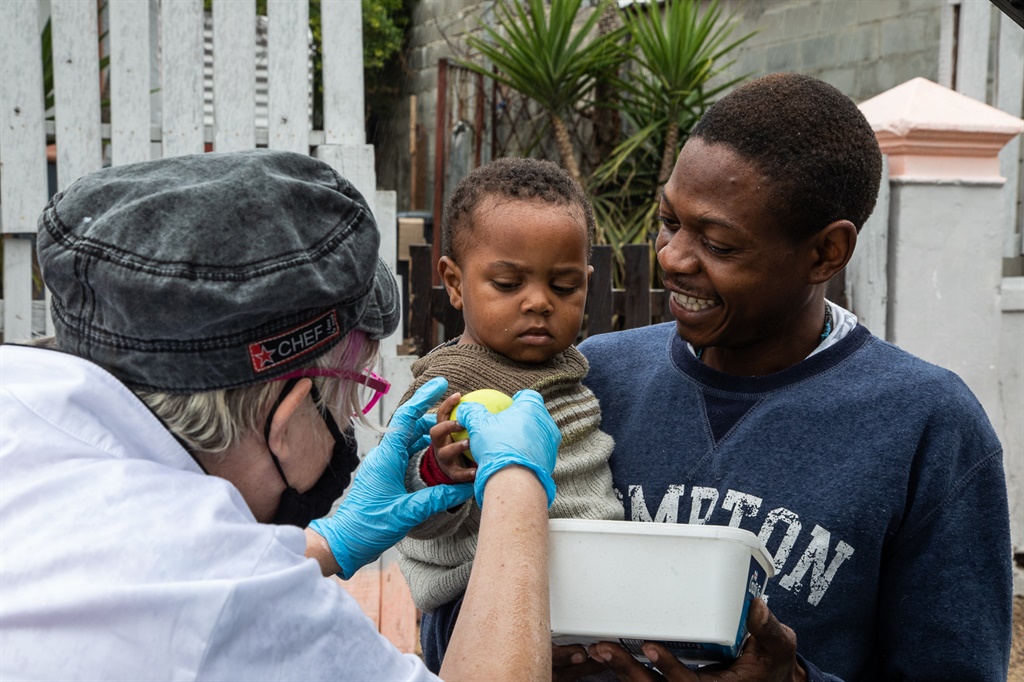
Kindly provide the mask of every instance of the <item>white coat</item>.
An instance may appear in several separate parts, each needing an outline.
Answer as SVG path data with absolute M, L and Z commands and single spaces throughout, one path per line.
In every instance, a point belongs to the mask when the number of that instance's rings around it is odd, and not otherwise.
M 207 475 L 135 395 L 106 371 L 77 357 L 50 350 L 7 345 L 0 352 L 0 679 L 245 680 L 411 680 L 434 679 L 415 655 L 403 655 L 381 636 L 348 593 L 321 576 L 317 563 L 304 557 L 304 534 L 297 528 L 257 523 L 235 486 L 223 479 Z

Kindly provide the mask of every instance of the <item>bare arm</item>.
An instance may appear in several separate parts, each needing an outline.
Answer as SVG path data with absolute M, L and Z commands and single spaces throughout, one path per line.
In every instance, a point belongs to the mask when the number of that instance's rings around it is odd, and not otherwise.
M 537 680 L 551 678 L 550 620 L 547 564 L 548 560 L 547 497 L 536 475 L 523 467 L 509 466 L 492 475 L 486 486 L 487 503 L 483 507 L 478 547 L 468 588 L 441 671 L 444 680 Z
M 320 565 L 322 573 L 325 577 L 334 575 L 340 571 L 340 567 L 326 539 L 321 535 L 307 527 L 305 530 L 306 544 L 305 556 L 316 560 Z

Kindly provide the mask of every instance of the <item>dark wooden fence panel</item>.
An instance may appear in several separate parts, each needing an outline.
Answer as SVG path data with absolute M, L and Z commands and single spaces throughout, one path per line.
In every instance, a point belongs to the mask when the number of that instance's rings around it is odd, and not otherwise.
M 645 244 L 624 245 L 623 252 L 625 271 L 624 293 L 625 297 L 624 324 L 625 328 L 633 328 L 648 325 L 651 321 L 651 251 L 649 246 Z
M 614 300 L 612 284 L 612 252 L 610 247 L 598 246 L 593 249 L 591 257 L 591 265 L 595 268 L 589 286 L 585 312 L 584 327 L 581 331 L 581 339 L 588 335 L 611 332 L 613 330 Z
M 428 244 L 418 244 L 409 246 L 410 255 L 409 282 L 409 309 L 407 313 L 407 327 L 409 336 L 412 341 L 413 352 L 418 355 L 422 355 L 433 347 L 435 322 L 432 312 L 434 307 L 433 270 L 433 259 L 432 246 Z
M 668 295 L 663 289 L 651 289 L 652 252 L 649 244 L 623 246 L 624 288 L 615 288 L 613 281 L 613 254 L 611 246 L 595 246 L 591 258 L 594 272 L 590 282 L 583 326 L 580 333 L 579 341 L 590 335 L 643 326 L 672 319 L 668 309 Z M 463 331 L 462 313 L 451 306 L 444 286 L 433 286 L 433 255 L 431 245 L 410 245 L 408 332 L 413 352 L 422 355 L 440 343 L 458 337 Z

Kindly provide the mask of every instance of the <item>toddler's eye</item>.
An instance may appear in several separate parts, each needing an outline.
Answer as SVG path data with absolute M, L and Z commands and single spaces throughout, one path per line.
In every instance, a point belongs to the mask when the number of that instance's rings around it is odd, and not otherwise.
M 574 285 L 558 285 L 552 284 L 551 288 L 556 294 L 564 296 L 570 295 L 576 292 L 579 287 Z
M 497 289 L 504 291 L 510 291 L 515 290 L 519 286 L 518 282 L 501 281 L 497 280 L 493 280 L 492 283 Z

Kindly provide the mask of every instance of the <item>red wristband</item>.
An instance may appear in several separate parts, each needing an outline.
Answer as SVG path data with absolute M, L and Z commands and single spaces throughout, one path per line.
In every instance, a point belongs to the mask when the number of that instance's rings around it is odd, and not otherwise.
M 421 477 L 427 485 L 431 487 L 442 484 L 455 484 L 454 480 L 449 477 L 440 467 L 436 459 L 435 453 L 431 444 L 425 452 L 422 458 L 420 466 L 420 473 Z

